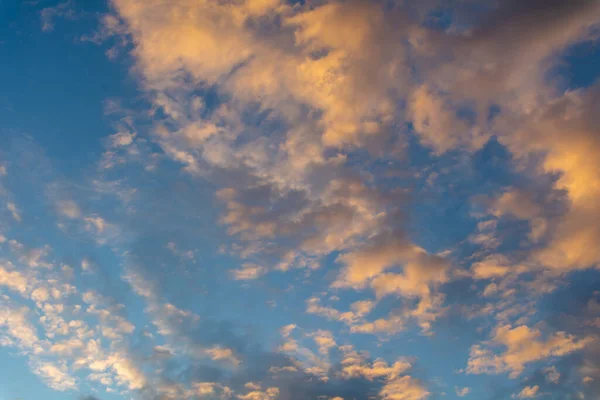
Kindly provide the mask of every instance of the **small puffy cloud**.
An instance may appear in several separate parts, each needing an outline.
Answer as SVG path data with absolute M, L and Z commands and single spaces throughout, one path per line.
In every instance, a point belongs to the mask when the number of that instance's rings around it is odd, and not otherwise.
M 82 300 L 89 305 L 86 311 L 90 314 L 97 316 L 100 322 L 98 329 L 105 337 L 113 340 L 121 338 L 123 334 L 130 334 L 135 330 L 135 326 L 122 315 L 123 306 L 115 303 L 112 299 L 100 295 L 94 291 L 88 291 L 82 294 Z
M 39 302 L 44 302 L 48 300 L 50 296 L 50 294 L 47 288 L 45 287 L 38 287 L 31 293 L 31 297 L 34 301 Z
M 178 336 L 182 327 L 195 323 L 199 320 L 199 316 L 190 311 L 180 309 L 172 304 L 168 303 L 161 304 L 155 303 L 151 303 L 147 309 L 153 317 L 152 323 L 156 326 L 159 334 L 166 336 Z
M 262 266 L 250 263 L 244 263 L 241 268 L 233 271 L 233 275 L 234 279 L 239 280 L 251 280 L 256 279 L 263 275 L 267 272 L 267 268 Z
M 147 379 L 143 372 L 135 365 L 133 361 L 121 353 L 115 353 L 110 356 L 108 360 L 111 368 L 114 372 L 116 382 L 120 385 L 124 386 L 131 390 L 141 389 L 146 385 Z
M 351 353 L 345 355 L 345 357 L 342 361 L 342 373 L 345 378 L 358 377 L 364 377 L 367 379 L 371 380 L 382 377 L 385 377 L 389 379 L 394 379 L 411 368 L 410 362 L 402 361 L 398 361 L 391 365 L 384 361 L 379 359 L 370 364 L 366 363 L 361 357 L 357 357 L 356 354 Z
M 375 304 L 373 301 L 369 300 L 360 300 L 362 301 L 357 301 L 351 304 L 351 308 L 357 316 L 361 316 L 361 317 L 368 314 L 374 308 Z
M 469 394 L 470 392 L 470 388 L 468 387 L 458 388 L 460 387 L 455 387 L 455 391 L 458 397 L 463 397 Z
M 537 385 L 533 386 L 526 386 L 516 395 L 511 396 L 514 398 L 518 398 L 522 399 L 527 398 L 534 398 L 538 395 L 539 387 L 540 386 Z
M 103 233 L 107 225 L 106 221 L 101 217 L 96 215 L 92 216 L 89 216 L 84 218 L 86 229 L 89 232 L 94 232 L 98 234 L 99 234 Z
M 241 362 L 235 355 L 233 351 L 228 348 L 217 347 L 206 350 L 206 353 L 210 356 L 212 360 L 219 361 L 226 361 L 230 363 L 235 366 L 238 366 Z
M 86 258 L 83 258 L 81 261 L 80 266 L 81 264 L 81 269 L 85 272 L 92 272 L 94 269 L 92 262 Z
M 499 254 L 495 254 L 489 256 L 482 260 L 473 264 L 471 270 L 475 279 L 487 279 L 502 278 L 510 274 L 518 274 L 527 270 L 524 267 L 519 265 L 514 265 L 506 256 Z
M 346 265 L 332 287 L 337 288 L 349 287 L 360 288 L 369 285 L 375 292 L 378 299 L 391 294 L 406 298 L 419 300 L 415 309 L 406 311 L 405 319 L 410 318 L 416 318 L 424 331 L 428 331 L 432 323 L 440 313 L 443 297 L 435 293 L 435 288 L 449 280 L 450 263 L 439 255 L 428 254 L 425 250 L 391 234 L 385 234 L 376 238 L 368 245 L 340 256 L 338 260 Z M 387 269 L 402 266 L 402 273 L 384 273 Z M 363 332 L 379 330 L 374 325 L 364 326 Z
M 134 139 L 136 135 L 135 133 L 119 132 L 109 136 L 108 141 L 110 147 L 124 147 L 132 144 Z
M 269 368 L 269 373 L 276 375 L 288 373 L 294 373 L 298 372 L 298 368 L 294 366 L 287 366 L 279 367 L 275 366 Z
M 389 381 L 384 386 L 379 393 L 383 400 L 421 400 L 426 399 L 430 396 L 430 392 L 424 387 L 420 381 L 409 376 L 403 376 Z
M 386 234 L 375 239 L 369 246 L 341 255 L 338 260 L 346 265 L 343 271 L 333 287 L 362 287 L 370 282 L 372 287 L 379 297 L 394 293 L 409 297 L 420 296 L 429 291 L 429 285 L 447 281 L 447 271 L 450 264 L 440 256 L 428 254 L 425 250 L 406 241 L 395 237 L 391 234 Z M 403 274 L 381 275 L 388 269 L 399 265 L 403 266 Z
M 514 188 L 510 188 L 499 197 L 493 201 L 489 211 L 494 215 L 498 217 L 509 215 L 520 219 L 529 221 L 531 230 L 528 237 L 533 241 L 536 242 L 545 234 L 548 227 L 548 222 L 544 217 L 544 213 L 543 204 L 535 200 L 532 193 L 522 190 Z
M 154 288 L 152 284 L 139 273 L 131 272 L 125 275 L 124 275 L 123 279 L 129 284 L 134 292 L 138 295 L 145 298 L 150 299 L 154 298 Z
M 516 189 L 513 188 L 505 192 L 493 202 L 491 209 L 492 213 L 497 216 L 511 215 L 524 220 L 534 219 L 542 213 L 541 206 L 532 199 L 531 194 L 522 190 Z
M 487 297 L 495 295 L 498 291 L 498 286 L 496 283 L 492 283 L 488 285 L 487 285 L 484 290 L 482 294 L 485 297 Z
M 82 214 L 81 210 L 75 201 L 71 200 L 62 200 L 57 203 L 57 208 L 60 214 L 66 217 L 71 219 L 75 219 L 80 218 Z
M 318 331 L 310 335 L 315 342 L 319 350 L 319 353 L 323 355 L 328 355 L 330 349 L 337 346 L 334 338 L 332 333 L 328 331 L 324 330 L 318 330 Z
M 324 317 L 328 319 L 335 320 L 348 324 L 352 324 L 360 320 L 361 314 L 360 316 L 357 312 L 351 311 L 342 312 L 338 310 L 331 307 L 323 306 L 320 299 L 316 297 L 312 297 L 306 300 L 306 312 L 310 314 L 315 314 Z
M 239 394 L 235 397 L 242 400 L 273 400 L 278 398 L 280 392 L 279 388 L 275 387 L 268 387 L 265 391 L 260 390 L 253 390 L 245 394 Z M 255 386 L 252 385 L 251 388 Z
M 73 8 L 73 4 L 71 0 L 68 0 L 53 7 L 48 7 L 41 10 L 40 13 L 42 25 L 42 31 L 48 32 L 54 30 L 55 18 L 62 18 L 73 19 L 75 16 L 75 12 Z
M 443 153 L 460 145 L 478 146 L 484 143 L 487 137 L 477 132 L 477 128 L 471 128 L 466 120 L 459 118 L 456 106 L 452 106 L 450 97 L 439 92 L 426 85 L 422 85 L 411 94 L 409 104 L 409 117 L 413 122 L 415 130 L 425 145 L 434 149 L 436 153 Z
M 561 374 L 560 373 L 556 368 L 555 366 L 551 366 L 551 367 L 546 368 L 543 370 L 546 375 L 546 381 L 556 384 L 560 381 Z
M 76 352 L 84 347 L 84 343 L 81 339 L 77 338 L 71 338 L 71 339 L 60 342 L 53 343 L 49 349 L 51 353 L 64 357 L 69 356 Z
M 37 361 L 32 368 L 33 372 L 42 378 L 48 386 L 56 390 L 60 391 L 73 390 L 77 388 L 76 379 L 69 374 L 67 367 L 63 364 L 58 365 L 48 362 Z
M 50 269 L 54 266 L 46 260 L 51 251 L 51 247 L 47 245 L 43 247 L 39 248 L 28 249 L 22 244 L 14 240 L 10 240 L 9 243 L 12 251 L 18 255 L 19 262 L 29 267 L 34 268 L 45 268 Z
M 405 261 L 415 255 L 418 250 L 416 247 L 401 239 L 395 238 L 391 236 L 383 236 L 363 248 L 339 256 L 338 260 L 343 263 L 345 267 L 335 286 L 341 287 L 345 286 L 362 287 L 367 284 L 369 280 L 379 275 L 388 269 Z
M 293 330 L 297 328 L 298 327 L 294 324 L 289 324 L 279 329 L 281 334 L 284 338 L 288 338 L 291 334 Z
M 15 221 L 20 222 L 21 220 L 21 214 L 15 203 L 11 202 L 7 202 L 6 205 L 7 210 L 10 212 L 12 217 Z
M 92 373 L 87 376 L 87 377 L 90 381 L 97 382 L 103 385 L 108 387 L 112 386 L 114 382 L 112 374 L 108 373 Z
M 28 278 L 19 271 L 10 269 L 6 269 L 6 265 L 0 265 L 0 286 L 4 286 L 10 289 L 18 292 L 22 294 L 26 293 L 28 289 Z
M 201 398 L 211 398 L 228 399 L 232 398 L 233 394 L 233 390 L 228 387 L 216 382 L 193 382 L 191 390 L 191 395 L 199 396 Z
M 405 360 L 399 360 L 391 365 L 380 359 L 368 363 L 361 354 L 350 348 L 343 348 L 344 356 L 341 362 L 342 368 L 341 373 L 344 378 L 349 379 L 362 377 L 370 381 L 377 379 L 384 379 L 384 384 L 379 393 L 382 399 L 395 400 L 420 400 L 428 398 L 430 394 L 425 388 L 420 381 L 410 376 L 404 374 L 411 368 L 411 364 Z
M 391 316 L 388 318 L 379 318 L 371 322 L 365 322 L 359 323 L 351 327 L 351 332 L 356 333 L 385 333 L 390 335 L 395 334 L 405 329 L 407 321 L 405 317 L 401 316 Z
M 30 311 L 27 307 L 19 307 L 9 304 L 4 305 L 1 299 L 0 300 L 0 326 L 3 329 L 0 332 L 0 341 L 16 341 L 16 345 L 21 349 L 27 352 L 36 353 L 42 352 L 45 345 L 39 338 L 35 326 L 30 322 L 28 318 Z
M 261 390 L 261 386 L 258 384 L 254 382 L 248 382 L 244 384 L 244 387 L 247 389 L 255 391 L 257 390 Z

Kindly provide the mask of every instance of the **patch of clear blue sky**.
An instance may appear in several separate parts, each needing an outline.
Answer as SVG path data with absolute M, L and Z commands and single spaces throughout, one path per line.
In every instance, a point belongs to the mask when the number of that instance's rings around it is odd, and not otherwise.
M 102 150 L 100 139 L 112 132 L 103 113 L 103 102 L 112 97 L 136 97 L 136 84 L 127 73 L 128 65 L 121 59 L 117 62 L 110 61 L 104 53 L 107 47 L 80 40 L 82 36 L 92 34 L 97 27 L 98 16 L 107 10 L 105 1 L 75 2 L 76 19 L 70 20 L 58 17 L 54 21 L 54 30 L 44 33 L 41 28 L 40 9 L 58 4 L 54 1 L 41 1 L 34 5 L 29 2 L 13 0 L 0 0 L 0 86 L 2 90 L 0 94 L 0 128 L 4 130 L 12 129 L 29 134 L 62 166 L 64 171 L 77 171 L 80 166 L 96 158 Z
M 568 90 L 574 90 L 589 87 L 600 78 L 600 44 L 596 41 L 586 41 L 573 46 L 564 53 L 562 62 L 557 68 L 556 72 L 560 77 L 563 82 L 564 88 Z

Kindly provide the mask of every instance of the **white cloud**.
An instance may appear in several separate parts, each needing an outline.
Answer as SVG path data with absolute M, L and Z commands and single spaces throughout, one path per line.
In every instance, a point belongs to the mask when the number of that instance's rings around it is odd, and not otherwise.
M 6 269 L 7 265 L 0 265 L 0 286 L 4 286 L 10 289 L 18 292 L 24 294 L 27 292 L 29 284 L 29 278 L 20 272 L 16 270 Z M 12 265 L 9 266 L 12 267 Z
M 267 268 L 254 264 L 248 263 L 242 264 L 242 268 L 234 270 L 233 275 L 234 279 L 239 280 L 251 280 L 256 279 L 263 275 L 267 272 Z
M 477 345 L 472 346 L 468 363 L 467 373 L 478 374 L 484 373 L 493 374 L 509 372 L 511 378 L 516 378 L 521 374 L 527 364 L 555 356 L 562 356 L 583 349 L 593 341 L 592 337 L 577 338 L 564 332 L 558 332 L 543 339 L 540 330 L 532 329 L 525 325 L 514 327 L 507 325 L 501 325 L 495 329 L 494 335 L 490 344 L 504 347 L 505 351 L 499 354 L 494 354 L 490 348 Z
M 11 214 L 12 217 L 15 221 L 20 222 L 21 222 L 21 214 L 17 207 L 15 203 L 11 202 L 7 202 L 6 205 L 6 207 Z
M 75 219 L 80 218 L 82 214 L 81 210 L 75 201 L 71 200 L 63 200 L 58 202 L 57 206 L 59 213 L 71 219 Z
M 60 391 L 73 390 L 77 388 L 76 379 L 69 374 L 67 367 L 63 364 L 58 365 L 48 362 L 38 361 L 34 363 L 32 370 L 46 382 L 48 386 L 56 390 Z
M 522 399 L 527 398 L 533 398 L 537 397 L 539 387 L 540 386 L 537 385 L 533 386 L 527 386 L 522 389 L 520 393 L 519 393 L 515 396 L 516 395 L 511 396 L 514 398 L 515 397 Z

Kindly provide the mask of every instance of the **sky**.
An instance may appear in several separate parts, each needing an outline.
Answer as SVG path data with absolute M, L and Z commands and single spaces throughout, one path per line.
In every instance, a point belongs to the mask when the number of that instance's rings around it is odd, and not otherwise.
M 600 399 L 600 1 L 583 0 L 0 0 L 0 400 L 283 400 Z

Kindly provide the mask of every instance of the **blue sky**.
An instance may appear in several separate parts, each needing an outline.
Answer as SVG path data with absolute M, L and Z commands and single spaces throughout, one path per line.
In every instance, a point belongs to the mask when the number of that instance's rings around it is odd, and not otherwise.
M 423 400 L 428 399 L 594 399 L 600 391 L 600 227 L 599 117 L 600 3 L 593 1 L 368 1 L 206 0 L 0 1 L 0 274 L 0 400 L 73 399 Z

